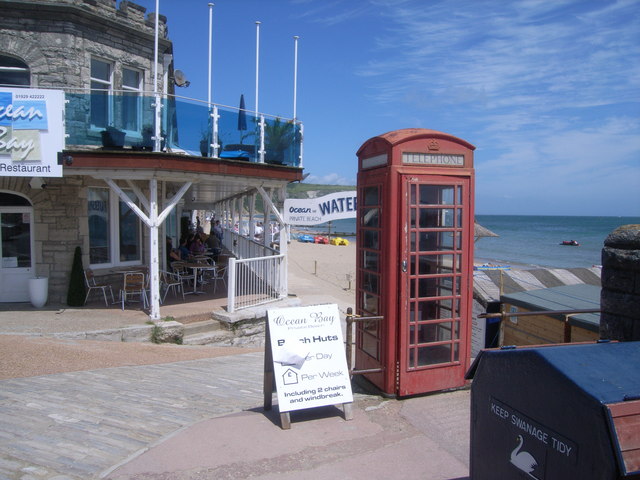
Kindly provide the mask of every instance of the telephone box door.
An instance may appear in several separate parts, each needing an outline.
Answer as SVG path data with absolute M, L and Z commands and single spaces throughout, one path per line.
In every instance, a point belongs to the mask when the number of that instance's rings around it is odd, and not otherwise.
M 468 177 L 421 175 L 403 175 L 401 179 L 402 202 L 400 217 L 405 226 L 400 241 L 400 300 L 398 304 L 398 394 L 404 396 L 427 391 L 434 391 L 464 385 L 464 376 L 467 365 L 471 319 L 471 277 L 473 242 L 472 236 L 473 228 L 470 181 Z

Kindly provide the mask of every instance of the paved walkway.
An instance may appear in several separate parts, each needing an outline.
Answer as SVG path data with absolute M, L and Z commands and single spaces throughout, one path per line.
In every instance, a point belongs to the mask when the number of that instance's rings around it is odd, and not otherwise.
M 396 401 L 362 393 L 356 395 L 354 420 L 346 422 L 336 406 L 292 413 L 292 430 L 281 430 L 276 412 L 262 412 L 262 381 L 263 357 L 260 352 L 160 365 L 121 367 L 0 381 L 0 479 L 155 479 L 285 478 L 367 478 L 446 479 L 465 478 L 468 473 L 468 390 Z
M 212 358 L 142 366 L 126 366 L 54 374 L 0 381 L 0 480 L 82 480 L 104 478 L 111 480 L 279 479 L 410 479 L 446 480 L 468 478 L 469 437 L 469 390 L 464 390 L 394 401 L 362 392 L 354 393 L 354 419 L 346 422 L 336 406 L 291 412 L 292 429 L 281 430 L 276 406 L 270 413 L 262 410 L 263 353 L 245 353 Z M 28 305 L 12 306 L 0 312 L 0 333 L 77 339 L 90 338 L 86 332 L 144 326 L 149 317 L 137 309 L 104 308 L 98 300 L 88 309 L 47 308 L 37 311 Z M 337 303 L 342 313 L 353 304 L 353 291 L 321 289 L 313 282 L 292 282 L 305 304 Z M 179 302 L 174 311 L 196 317 L 211 311 L 211 298 L 198 302 Z M 174 315 L 169 304 L 161 315 Z

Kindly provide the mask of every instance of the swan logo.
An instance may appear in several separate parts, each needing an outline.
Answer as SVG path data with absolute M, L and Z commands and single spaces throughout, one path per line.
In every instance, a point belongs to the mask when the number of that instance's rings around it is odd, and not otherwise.
M 538 463 L 534 457 L 528 452 L 522 450 L 524 441 L 522 435 L 517 435 L 517 441 L 518 443 L 516 447 L 512 452 L 510 458 L 510 462 L 516 467 L 534 479 L 539 480 L 538 478 L 532 474 L 533 470 L 538 466 Z

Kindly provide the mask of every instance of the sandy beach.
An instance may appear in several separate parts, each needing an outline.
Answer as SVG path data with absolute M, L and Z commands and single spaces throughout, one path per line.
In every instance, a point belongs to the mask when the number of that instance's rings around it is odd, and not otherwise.
M 289 261 L 289 291 L 297 295 L 297 291 L 302 291 L 302 296 L 307 297 L 315 290 L 316 292 L 314 296 L 325 295 L 329 298 L 339 299 L 339 304 L 341 308 L 349 306 L 355 308 L 356 242 L 340 246 L 321 244 L 302 243 L 294 240 L 288 245 Z

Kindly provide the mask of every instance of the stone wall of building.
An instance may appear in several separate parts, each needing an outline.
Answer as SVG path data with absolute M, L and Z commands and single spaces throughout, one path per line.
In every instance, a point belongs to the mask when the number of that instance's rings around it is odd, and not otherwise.
M 29 1 L 18 1 L 2 0 L 0 4 L 2 11 L 0 18 L 0 54 L 17 57 L 25 62 L 31 70 L 31 87 L 89 88 L 92 56 L 114 63 L 114 90 L 122 89 L 122 68 L 127 67 L 144 72 L 144 91 L 153 91 L 153 73 L 155 13 L 145 14 L 146 9 L 130 1 L 122 1 L 117 9 L 115 0 L 40 0 L 37 5 Z M 167 39 L 166 17 L 159 15 L 159 75 L 161 82 L 164 74 L 162 54 L 172 54 L 172 44 Z
M 605 241 L 602 253 L 602 280 L 600 338 L 624 341 L 640 341 L 640 225 L 626 225 L 614 230 Z
M 49 178 L 45 188 L 32 189 L 29 184 L 31 177 L 0 177 L 0 190 L 21 194 L 31 201 L 34 213 L 33 223 L 35 228 L 33 232 L 35 259 L 35 275 L 49 277 L 49 305 L 66 305 L 70 274 L 75 248 L 80 245 L 82 252 L 82 261 L 85 268 L 89 268 L 89 245 L 87 203 L 87 187 L 107 187 L 104 182 L 81 176 L 66 176 L 62 178 Z M 148 256 L 147 249 L 148 240 L 147 229 L 142 228 L 143 235 L 141 242 L 143 264 Z M 115 285 L 121 279 L 119 275 L 111 273 L 111 269 L 96 270 L 96 275 L 111 275 Z M 128 187 L 121 182 L 117 182 L 123 189 Z M 147 195 L 146 189 L 140 188 Z

